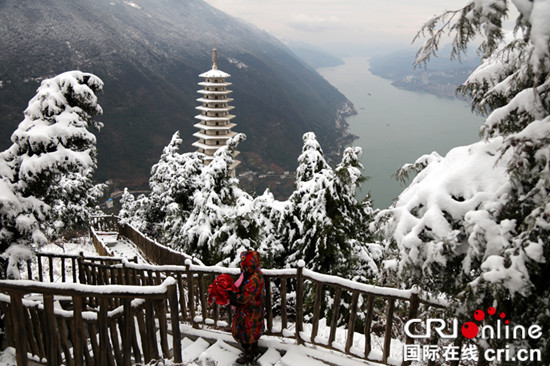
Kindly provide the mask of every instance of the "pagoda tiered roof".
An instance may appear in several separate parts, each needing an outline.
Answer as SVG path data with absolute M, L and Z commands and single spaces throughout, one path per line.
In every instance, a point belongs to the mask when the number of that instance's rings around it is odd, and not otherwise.
M 197 84 L 201 86 L 220 87 L 225 87 L 230 86 L 233 84 L 229 82 L 208 82 L 204 81 L 206 82 L 200 82 Z
M 237 116 L 233 115 L 229 114 L 230 115 L 222 116 L 216 116 L 218 117 L 212 116 L 196 115 L 195 118 L 200 120 L 203 121 L 223 121 L 230 120 L 236 117 Z
M 234 100 L 233 98 L 217 99 L 212 99 L 202 98 L 202 97 L 195 100 L 202 103 L 228 103 Z
M 237 125 L 234 123 L 227 123 L 226 125 L 216 126 L 211 126 L 199 123 L 198 123 L 194 125 L 194 127 L 205 130 L 229 130 L 234 127 Z
M 198 90 L 197 93 L 204 94 L 210 94 L 214 95 L 216 94 L 220 95 L 225 94 L 229 94 L 233 92 L 230 90 L 213 91 L 202 89 L 200 90 Z
M 222 135 L 207 135 L 200 132 L 197 132 L 192 135 L 195 136 L 195 137 L 207 140 L 220 140 L 224 139 L 226 140 L 233 137 L 238 133 L 231 131 L 230 133 Z
M 233 107 L 235 106 L 217 107 L 212 107 L 197 106 L 195 109 L 207 112 L 227 112 L 235 108 Z
M 216 69 L 212 68 L 212 69 L 199 75 L 199 77 L 206 78 L 227 78 L 231 76 L 231 75 L 218 69 Z

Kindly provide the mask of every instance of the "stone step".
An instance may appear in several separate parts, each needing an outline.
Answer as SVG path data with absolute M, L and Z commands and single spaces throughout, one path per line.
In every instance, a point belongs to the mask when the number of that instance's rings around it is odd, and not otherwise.
M 234 366 L 239 365 L 236 361 L 240 356 L 243 351 L 227 343 L 222 340 L 218 340 L 212 344 L 202 338 L 198 338 L 194 341 L 184 337 L 182 341 L 183 359 L 182 365 L 189 366 Z M 255 363 L 251 363 L 248 365 L 261 366 L 328 366 L 328 364 L 303 354 L 296 350 L 289 350 L 282 355 L 279 351 L 273 348 L 267 348 Z

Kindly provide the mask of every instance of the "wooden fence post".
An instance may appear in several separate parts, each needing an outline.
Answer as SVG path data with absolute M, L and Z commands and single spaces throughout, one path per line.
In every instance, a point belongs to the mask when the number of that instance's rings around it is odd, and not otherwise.
M 315 339 L 317 335 L 318 331 L 319 322 L 320 314 L 320 308 L 322 291 L 322 284 L 318 282 L 317 281 L 315 290 L 314 311 L 312 321 L 311 343 L 315 343 Z
M 371 349 L 371 327 L 373 316 L 374 295 L 369 294 L 367 299 L 366 316 L 365 324 L 364 328 L 365 342 L 365 353 L 364 357 L 368 359 Z
M 181 335 L 179 326 L 178 305 L 178 299 L 176 287 L 176 283 L 168 288 L 168 296 L 170 305 L 171 319 L 172 336 L 173 342 L 173 356 L 175 364 L 182 363 Z
M 359 293 L 356 291 L 354 291 L 352 297 L 352 301 L 349 318 L 348 325 L 348 329 L 345 350 L 346 353 L 350 353 L 350 350 L 353 344 L 356 316 L 358 299 Z
M 15 343 L 16 353 L 16 357 L 17 365 L 21 365 L 24 366 L 28 365 L 27 354 L 27 342 L 25 335 L 25 331 L 21 322 L 25 322 L 25 318 L 23 313 L 22 294 L 13 292 L 10 295 L 11 311 L 11 315 L 13 318 L 13 327 Z
M 39 282 L 43 282 L 43 274 L 42 261 L 42 257 L 41 255 L 37 255 L 38 270 L 38 274 Z
M 194 300 L 193 275 L 190 269 L 191 264 L 191 260 L 187 259 L 185 262 L 188 287 L 188 299 L 189 303 L 188 304 L 189 312 L 193 328 L 197 328 L 198 330 L 198 326 L 195 321 L 195 313 Z
M 122 344 L 123 352 L 123 366 L 131 366 L 131 355 L 132 339 L 134 331 L 134 319 L 132 315 L 131 303 L 130 299 L 124 298 L 126 299 L 122 299 L 123 309 L 123 326 L 124 328 L 122 332 L 123 338 L 122 337 L 123 346 Z
M 270 277 L 266 276 L 264 276 L 265 284 L 265 304 L 267 319 L 266 318 L 267 324 L 267 330 L 268 332 L 272 332 L 273 319 L 272 298 L 271 283 Z
M 387 363 L 388 358 L 390 354 L 391 340 L 392 327 L 393 323 L 393 318 L 395 301 L 392 297 L 388 301 L 388 307 L 386 319 L 386 325 L 384 342 L 383 349 L 383 363 Z
M 297 264 L 297 274 L 296 297 L 296 339 L 299 345 L 304 343 L 301 337 L 301 333 L 303 329 L 303 295 L 304 297 L 303 290 L 303 269 L 306 263 L 302 260 L 299 260 Z
M 82 308 L 83 304 L 82 297 L 78 296 L 73 296 L 73 320 L 72 325 L 73 347 L 74 361 L 76 365 L 82 364 L 83 354 L 83 338 L 82 333 L 84 326 L 82 316 Z
M 83 268 L 84 254 L 82 251 L 79 253 L 79 257 L 77 258 L 78 268 L 78 275 L 79 283 L 84 284 L 86 284 L 86 280 Z
M 99 365 L 107 365 L 108 359 L 108 352 L 110 352 L 108 330 L 108 320 L 107 316 L 108 306 L 108 298 L 99 298 L 98 328 L 99 332 Z
M 333 305 L 333 309 L 331 319 L 331 324 L 329 337 L 328 344 L 329 347 L 333 347 L 332 344 L 333 343 L 335 339 L 336 329 L 337 328 L 340 309 L 340 302 L 342 290 L 340 287 L 336 287 L 335 296 L 334 295 Z
M 53 283 L 54 281 L 53 261 L 53 257 L 52 256 L 48 256 L 49 270 L 49 274 L 50 282 Z
M 27 276 L 28 280 L 33 280 L 32 269 L 32 261 L 33 260 L 29 259 L 26 261 L 27 265 Z
M 416 318 L 417 316 L 419 304 L 419 298 L 418 294 L 415 292 L 411 294 L 410 301 L 408 317 L 408 321 L 409 320 Z M 406 342 L 404 342 L 408 345 L 413 343 L 414 342 L 413 338 L 412 338 L 407 335 L 406 338 Z M 406 366 L 410 365 L 411 361 L 405 361 L 401 365 Z M 413 325 L 412 329 L 410 329 L 411 333 L 415 334 L 415 326 Z
M 286 306 L 287 302 L 287 278 L 282 276 L 281 281 L 281 293 L 280 291 L 281 297 L 281 331 L 282 331 L 287 328 L 287 310 Z
M 47 338 L 46 353 L 48 365 L 58 365 L 60 361 L 58 351 L 58 337 L 56 329 L 56 325 L 54 311 L 53 295 L 49 295 L 43 294 L 44 304 L 44 314 L 46 326 L 47 331 L 46 332 L 45 338 Z

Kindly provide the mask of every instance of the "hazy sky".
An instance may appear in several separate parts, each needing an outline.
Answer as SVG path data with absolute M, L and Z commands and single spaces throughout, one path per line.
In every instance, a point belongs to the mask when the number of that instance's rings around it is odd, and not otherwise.
M 350 54 L 350 48 L 357 54 L 369 53 L 376 51 L 397 49 L 410 46 L 412 39 L 423 23 L 434 15 L 442 13 L 446 9 L 458 9 L 466 4 L 467 0 L 314 0 L 206 0 L 207 2 L 229 14 L 246 20 L 267 31 L 283 40 L 301 41 L 318 46 L 343 56 Z M 417 40 L 415 48 L 421 45 Z

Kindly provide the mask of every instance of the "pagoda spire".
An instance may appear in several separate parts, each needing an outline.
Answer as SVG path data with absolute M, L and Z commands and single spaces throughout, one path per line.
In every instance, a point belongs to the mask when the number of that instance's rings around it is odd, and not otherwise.
M 214 70 L 218 70 L 217 61 L 218 56 L 218 52 L 216 47 L 216 43 L 214 40 L 214 46 L 212 54 L 212 69 Z

